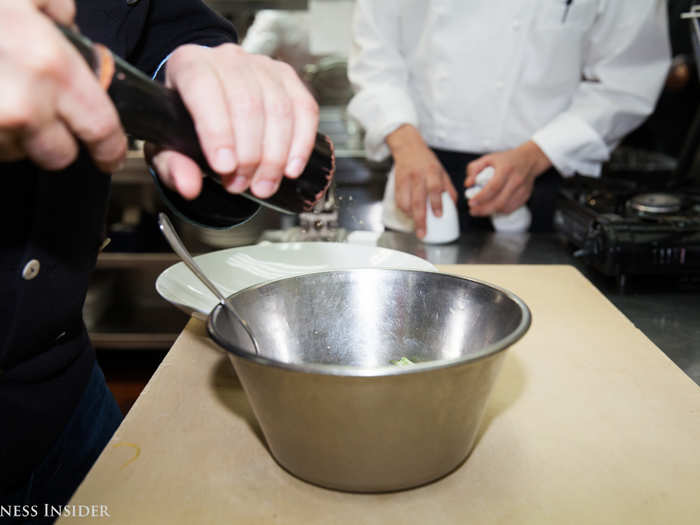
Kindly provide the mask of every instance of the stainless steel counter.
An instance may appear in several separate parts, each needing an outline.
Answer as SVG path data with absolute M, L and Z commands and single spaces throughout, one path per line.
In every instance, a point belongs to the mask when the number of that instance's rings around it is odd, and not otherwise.
M 433 246 L 422 244 L 412 235 L 390 232 L 384 232 L 378 241 L 378 245 L 408 252 L 424 258 L 435 264 L 569 264 L 576 267 L 621 311 L 678 366 L 700 386 L 700 286 L 666 279 L 632 279 L 625 290 L 621 290 L 616 280 L 602 276 L 575 258 L 563 240 L 555 234 L 506 234 L 479 232 L 471 232 L 462 235 L 459 241 L 449 245 Z

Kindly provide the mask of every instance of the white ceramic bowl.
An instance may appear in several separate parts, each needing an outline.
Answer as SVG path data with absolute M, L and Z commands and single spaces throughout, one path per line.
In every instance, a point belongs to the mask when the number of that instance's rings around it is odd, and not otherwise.
M 207 275 L 226 296 L 253 285 L 282 278 L 311 273 L 335 270 L 369 268 L 398 269 L 437 271 L 435 267 L 424 259 L 396 250 L 371 246 L 342 243 L 301 242 L 297 243 L 265 243 L 222 250 L 194 257 Z M 187 313 L 204 319 L 218 303 L 214 295 L 181 263 L 177 263 L 161 273 L 156 281 L 156 289 L 163 298 Z

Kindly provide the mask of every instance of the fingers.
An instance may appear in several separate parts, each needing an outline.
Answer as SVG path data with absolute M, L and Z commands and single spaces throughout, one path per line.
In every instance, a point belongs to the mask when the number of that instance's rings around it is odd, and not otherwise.
M 280 63 L 283 81 L 292 105 L 294 113 L 293 117 L 294 123 L 293 136 L 285 169 L 285 175 L 294 178 L 298 177 L 303 171 L 308 161 L 314 146 L 319 117 L 319 106 L 290 66 Z
M 444 172 L 443 177 L 444 181 L 443 182 L 443 186 L 448 193 L 455 204 L 457 203 L 458 194 L 448 174 Z
M 73 25 L 76 9 L 73 0 L 32 0 L 36 7 L 52 19 L 64 25 L 69 26 Z
M 398 207 L 401 211 L 410 216 L 411 212 L 412 177 L 410 173 L 397 166 L 395 173 L 395 200 Z
M 127 150 L 127 142 L 116 110 L 95 76 L 89 69 L 84 61 L 66 40 L 60 37 L 63 55 L 65 59 L 57 76 L 58 95 L 57 100 L 57 115 L 87 148 L 99 168 L 108 172 L 117 168 L 122 162 Z
M 494 166 L 495 170 L 495 174 L 479 193 L 469 201 L 470 209 L 474 211 L 481 206 L 496 198 L 502 191 L 509 179 L 511 172 L 511 170 L 507 168 L 498 166 Z
M 439 160 L 431 150 L 421 140 L 418 144 L 408 145 L 400 145 L 395 142 L 392 151 L 394 157 L 395 189 L 395 200 L 398 208 L 413 218 L 416 234 L 420 239 L 426 235 L 426 217 L 428 204 L 436 217 L 442 216 L 442 193 L 447 191 L 452 199 L 456 202 L 457 194 L 448 176 Z
M 465 180 L 464 186 L 469 187 L 473 186 L 476 182 L 476 176 L 488 166 L 492 165 L 493 160 L 490 155 L 486 155 L 469 163 L 467 166 L 467 176 Z
M 237 194 L 250 187 L 252 194 L 266 199 L 276 192 L 283 176 L 297 177 L 303 172 L 313 149 L 318 121 L 318 107 L 290 66 L 261 56 L 249 54 L 232 43 L 209 49 L 186 46 L 179 48 L 169 60 L 167 68 L 167 82 L 179 91 L 194 120 L 203 151 L 211 167 L 221 175 L 227 190 Z
M 211 62 L 206 50 L 197 46 L 183 46 L 171 56 L 167 68 L 166 82 L 178 91 L 185 105 L 192 116 L 200 143 L 206 159 L 211 168 L 221 175 L 231 175 L 239 165 L 229 106 L 227 102 L 227 94 L 222 80 L 217 71 L 217 65 Z M 247 185 L 239 190 L 245 190 Z
M 265 134 L 265 126 L 264 103 L 262 89 L 252 68 L 245 66 L 238 70 L 245 76 L 228 88 L 228 97 L 236 142 L 236 150 L 238 154 L 239 162 L 233 187 L 236 190 L 249 187 L 262 159 L 263 147 L 263 141 Z
M 161 180 L 170 190 L 177 191 L 184 199 L 191 200 L 197 197 L 201 191 L 202 185 L 202 176 L 200 168 L 192 159 L 174 151 L 156 151 L 152 145 L 147 145 L 149 152 L 147 155 Z
M 427 189 L 427 198 L 429 199 L 431 208 L 435 217 L 441 217 L 443 212 L 442 205 L 442 194 L 443 190 L 444 174 L 442 170 L 435 169 L 429 172 L 425 182 Z
M 407 172 L 397 166 L 395 173 L 395 201 L 401 211 L 413 218 L 416 234 L 420 238 L 425 237 L 426 206 L 427 200 L 426 179 L 423 173 L 417 170 Z
M 424 177 L 421 173 L 415 172 L 411 176 L 412 181 L 411 186 L 411 205 L 410 214 L 413 219 L 417 238 L 423 238 L 426 233 L 426 212 L 427 196 L 426 185 Z
M 13 156 L 17 156 L 17 146 L 22 153 L 44 169 L 60 169 L 73 161 L 78 153 L 77 142 L 84 142 L 100 170 L 111 171 L 120 163 L 126 151 L 126 140 L 114 107 L 83 59 L 65 39 L 51 21 L 33 9 L 26 9 L 28 4 L 20 4 L 25 6 L 4 14 L 12 17 L 14 22 L 6 26 L 0 46 L 0 78 L 12 80 L 3 84 L 3 96 L 0 101 L 0 130 L 6 137 L 3 142 L 13 144 Z M 26 34 L 42 36 L 27 42 Z M 53 5 L 60 9 L 61 3 L 54 4 L 47 2 L 45 6 Z
M 78 145 L 74 137 L 60 120 L 52 120 L 43 127 L 26 136 L 23 141 L 23 149 L 30 158 L 34 159 L 38 166 L 47 170 L 60 170 L 71 164 L 78 154 Z
M 262 148 L 262 157 L 253 177 L 252 186 L 253 193 L 262 198 L 267 198 L 276 192 L 287 165 L 294 126 L 294 116 L 291 101 L 282 83 L 274 74 L 272 60 L 268 60 L 269 64 L 263 63 L 262 67 L 257 71 L 258 79 L 263 95 L 264 125 Z
M 474 216 L 485 216 L 497 213 L 502 213 L 506 214 L 511 212 L 526 202 L 531 194 L 533 185 L 532 181 L 526 177 L 517 174 L 513 174 L 496 194 L 486 201 L 475 202 L 488 187 L 488 185 L 475 197 L 469 201 L 470 209 L 470 214 Z M 499 175 L 497 174 L 492 181 Z
M 504 203 L 500 210 L 496 213 L 510 214 L 523 205 L 526 204 L 530 197 L 532 192 L 532 188 L 521 186 L 515 191 L 508 201 Z

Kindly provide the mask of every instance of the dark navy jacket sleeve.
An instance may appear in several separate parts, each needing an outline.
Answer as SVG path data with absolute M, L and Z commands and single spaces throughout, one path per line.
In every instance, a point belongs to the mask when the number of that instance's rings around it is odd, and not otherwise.
M 78 24 L 82 31 L 84 26 L 87 36 L 98 42 L 104 43 L 114 51 L 151 77 L 167 57 L 179 46 L 190 43 L 211 47 L 230 42 L 235 42 L 237 38 L 234 28 L 229 22 L 214 12 L 200 0 L 138 0 L 129 4 L 124 0 L 102 0 L 98 2 L 79 2 Z M 163 201 L 171 211 L 189 222 L 210 228 L 227 229 L 243 223 L 258 211 L 259 205 L 237 195 L 230 194 L 209 179 L 205 179 L 201 194 L 194 200 L 185 200 L 177 193 L 164 186 L 158 176 L 151 170 L 156 185 Z M 164 81 L 165 67 L 161 67 L 157 79 Z
M 48 173 L 28 161 L 0 163 L 4 184 L 0 197 L 0 235 L 4 242 L 0 254 L 0 433 L 0 502 L 6 490 L 25 485 L 32 471 L 42 460 L 71 417 L 88 383 L 96 358 L 82 319 L 82 310 L 91 272 L 95 267 L 98 251 L 104 239 L 104 227 L 110 187 L 110 175 L 98 171 L 86 151 L 82 150 L 79 159 L 64 170 Z M 210 46 L 234 40 L 235 35 L 230 24 L 215 14 L 199 0 L 76 0 L 78 28 L 88 37 L 105 45 L 149 74 L 177 46 L 187 41 Z M 247 206 L 249 201 L 227 193 L 220 188 L 209 188 L 222 198 L 208 208 L 207 202 L 199 200 L 200 211 L 209 218 L 212 210 L 221 209 L 246 215 L 236 200 Z M 185 210 L 185 214 L 192 218 L 196 211 Z
M 158 80 L 163 81 L 165 68 L 158 68 L 172 51 L 183 44 L 192 43 L 212 47 L 225 43 L 236 41 L 236 35 L 233 25 L 212 11 L 199 0 L 150 0 L 144 28 L 128 59 L 139 68 L 151 75 L 158 71 Z M 177 193 L 167 188 L 152 169 L 155 183 L 164 202 L 172 212 L 190 222 L 210 228 L 226 229 L 241 224 L 257 212 L 259 205 L 239 196 L 230 194 L 209 179 L 205 179 L 200 195 L 194 200 L 185 200 Z
M 149 0 L 144 26 L 133 45 L 133 49 L 127 59 L 147 74 L 152 75 L 167 55 L 181 45 L 192 43 L 213 47 L 224 43 L 237 41 L 235 30 L 229 22 L 212 11 L 199 0 Z

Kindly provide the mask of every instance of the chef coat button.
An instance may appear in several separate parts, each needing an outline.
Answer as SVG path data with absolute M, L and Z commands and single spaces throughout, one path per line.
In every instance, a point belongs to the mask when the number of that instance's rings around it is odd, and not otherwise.
M 521 25 L 521 24 L 520 20 L 517 19 L 513 21 L 512 26 L 512 27 L 514 31 L 518 31 L 520 29 Z
M 27 280 L 31 280 L 35 278 L 39 273 L 40 267 L 40 263 L 37 259 L 32 259 L 25 265 L 22 271 L 22 275 L 23 279 Z
M 499 80 L 500 81 L 497 81 L 495 85 L 497 89 L 502 89 L 504 87 L 505 83 L 503 81 Z

